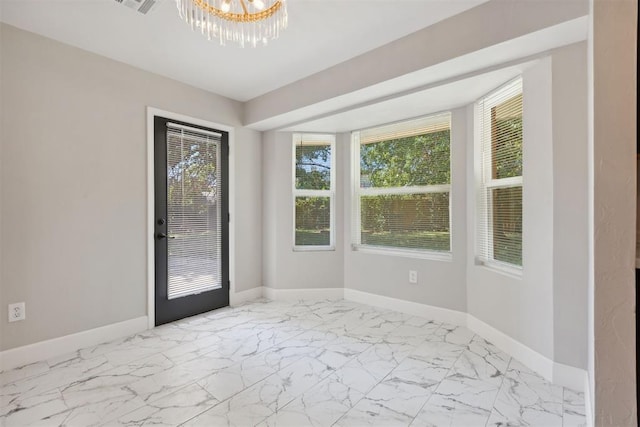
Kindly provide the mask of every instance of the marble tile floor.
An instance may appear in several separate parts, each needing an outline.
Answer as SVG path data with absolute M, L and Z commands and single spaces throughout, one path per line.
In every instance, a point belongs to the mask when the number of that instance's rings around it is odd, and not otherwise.
M 287 302 L 261 300 L 233 308 L 217 310 L 53 359 L 0 373 L 0 426 L 140 426 L 144 425 L 189 426 L 342 426 L 575 426 L 586 425 L 583 394 L 551 384 L 468 329 L 342 300 Z

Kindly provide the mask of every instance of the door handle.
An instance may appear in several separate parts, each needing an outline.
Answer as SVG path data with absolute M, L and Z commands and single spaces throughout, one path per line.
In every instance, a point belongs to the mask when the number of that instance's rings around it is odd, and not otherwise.
M 175 236 L 168 236 L 167 234 L 163 233 L 159 233 L 158 232 L 157 237 L 159 240 L 167 238 L 174 239 L 175 239 Z

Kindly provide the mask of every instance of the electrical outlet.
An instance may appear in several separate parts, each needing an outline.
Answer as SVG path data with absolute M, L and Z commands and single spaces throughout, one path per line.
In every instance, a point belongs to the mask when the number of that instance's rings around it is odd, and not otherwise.
M 8 321 L 13 322 L 23 320 L 26 318 L 26 311 L 24 301 L 19 303 L 9 304 L 8 307 Z
M 418 282 L 418 275 L 417 271 L 411 270 L 409 272 L 409 283 L 413 284 L 417 284 Z

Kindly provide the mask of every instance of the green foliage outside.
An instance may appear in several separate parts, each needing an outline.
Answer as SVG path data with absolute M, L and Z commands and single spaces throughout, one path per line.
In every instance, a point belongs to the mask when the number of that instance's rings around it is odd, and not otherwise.
M 296 226 L 295 245 L 300 246 L 328 246 L 330 242 L 330 197 L 295 197 L 295 222 Z M 296 146 L 296 188 L 304 190 L 329 190 L 331 186 L 331 152 L 330 145 L 319 144 L 317 145 L 304 145 Z
M 450 131 L 446 130 L 422 135 L 367 144 L 362 144 L 360 151 L 361 187 L 371 187 L 380 188 L 450 184 Z
M 439 251 L 450 251 L 450 232 L 407 231 L 399 232 L 388 232 L 384 231 L 375 233 L 363 232 L 361 236 L 361 243 L 367 245 L 385 247 L 409 248 Z
M 443 251 L 450 251 L 449 216 L 449 193 L 432 193 L 430 194 L 416 194 L 373 196 L 365 196 L 361 198 L 361 242 L 367 245 L 389 247 L 396 247 Z M 372 143 L 362 145 L 360 151 L 361 187 L 383 188 L 450 184 L 450 130 L 445 130 L 422 135 Z
M 494 205 L 493 209 L 494 231 L 493 249 L 494 253 L 494 259 L 503 262 L 519 266 L 522 266 L 522 187 L 512 187 L 510 188 L 494 189 L 492 192 Z
M 495 120 L 494 125 L 494 132 L 497 137 L 493 143 L 493 151 L 492 156 L 494 160 L 494 179 L 522 176 L 523 164 L 523 155 L 522 144 L 523 138 L 522 121 L 522 117 L 512 117 L 500 120 Z
M 330 237 L 329 230 L 321 230 L 317 231 L 301 229 L 296 229 L 295 236 L 295 246 L 330 246 Z
M 364 196 L 361 201 L 361 240 L 363 244 L 387 247 L 409 247 L 429 250 L 450 251 L 449 193 Z M 451 179 L 450 166 L 450 130 L 373 143 L 363 144 L 360 151 L 361 188 L 382 188 L 449 184 Z M 517 265 L 522 265 L 522 199 L 515 197 L 501 197 L 500 214 L 494 215 L 494 259 Z M 495 134 L 499 135 L 493 146 L 494 178 L 504 178 L 522 175 L 522 117 L 495 120 Z M 329 198 L 317 198 L 297 197 L 296 202 L 296 245 L 329 245 Z M 296 188 L 321 190 L 330 188 L 330 146 L 326 145 L 296 147 Z
M 329 197 L 297 197 L 295 214 L 296 226 L 295 244 L 298 246 L 326 246 L 330 244 L 330 201 Z
M 296 146 L 296 188 L 307 190 L 330 190 L 330 172 L 331 158 L 330 145 L 321 144 L 323 145 L 306 145 Z
M 500 241 L 494 241 L 494 259 L 503 262 L 518 266 L 522 266 L 522 240 L 521 233 L 504 236 Z
M 361 197 L 361 242 L 367 245 L 401 247 L 445 251 L 450 250 L 449 227 L 449 193 L 430 193 L 424 194 L 366 196 Z
M 168 209 L 168 229 L 171 234 L 180 238 L 181 245 L 188 241 L 199 242 L 199 245 L 187 245 L 193 250 L 208 253 L 213 250 L 217 231 L 217 206 L 215 202 L 217 198 L 217 148 L 216 144 L 190 140 L 185 138 L 182 143 L 170 137 L 167 145 Z M 188 255 L 185 253 L 172 253 L 172 255 Z M 183 252 L 187 249 L 179 249 Z
M 522 266 L 522 187 L 514 187 L 493 190 L 493 248 L 495 260 L 515 265 Z M 493 142 L 493 176 L 497 179 L 522 176 L 523 166 L 523 152 L 522 148 L 523 140 L 522 116 L 494 120 L 493 124 L 494 128 L 493 133 L 496 137 Z

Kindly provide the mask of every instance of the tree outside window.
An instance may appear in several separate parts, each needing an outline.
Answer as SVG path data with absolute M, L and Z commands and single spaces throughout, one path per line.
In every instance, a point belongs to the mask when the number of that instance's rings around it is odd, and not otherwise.
M 294 134 L 294 220 L 294 247 L 314 248 L 325 247 L 329 248 L 333 246 L 333 213 L 334 185 L 333 181 L 334 147 L 335 143 L 333 135 Z
M 450 251 L 450 199 L 450 115 L 446 113 L 354 133 L 354 145 L 359 159 L 358 178 L 356 185 L 356 210 L 360 214 L 355 218 L 358 234 L 354 243 L 360 247 L 372 247 L 418 251 Z

